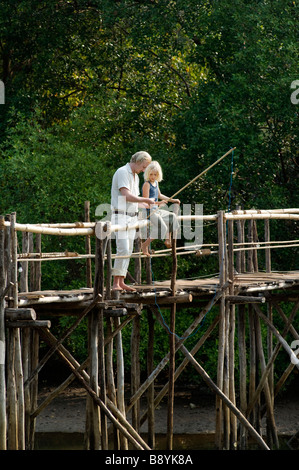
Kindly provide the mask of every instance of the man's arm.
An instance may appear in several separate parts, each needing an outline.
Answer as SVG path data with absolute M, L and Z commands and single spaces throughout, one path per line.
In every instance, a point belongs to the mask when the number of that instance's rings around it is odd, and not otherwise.
M 124 187 L 123 186 L 120 190 L 121 195 L 125 197 L 128 202 L 144 203 L 148 205 L 154 204 L 155 202 L 153 198 L 147 198 L 133 195 L 129 189 Z

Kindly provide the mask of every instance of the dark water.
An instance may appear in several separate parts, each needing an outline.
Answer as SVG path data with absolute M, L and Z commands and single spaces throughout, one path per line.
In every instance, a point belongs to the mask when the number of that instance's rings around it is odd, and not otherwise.
M 35 440 L 35 450 L 84 450 L 84 435 L 81 433 L 40 433 L 36 433 Z M 173 441 L 173 450 L 215 450 L 215 437 L 213 433 L 208 434 L 174 434 Z M 163 434 L 156 434 L 156 450 L 166 450 L 166 436 Z M 291 437 L 284 436 L 280 438 L 280 450 L 290 450 L 287 444 L 287 442 Z M 253 443 L 249 445 L 249 450 L 258 450 L 257 444 Z M 146 436 L 142 435 L 143 438 L 146 442 Z
M 84 435 L 81 433 L 44 433 L 38 432 L 35 437 L 35 450 L 84 450 Z M 184 434 L 175 434 L 174 437 L 173 443 L 174 450 L 214 450 L 214 434 L 198 434 L 194 435 L 192 434 L 188 435 Z M 156 434 L 156 450 L 166 450 L 166 436 L 162 434 Z M 146 440 L 145 436 L 141 437 Z

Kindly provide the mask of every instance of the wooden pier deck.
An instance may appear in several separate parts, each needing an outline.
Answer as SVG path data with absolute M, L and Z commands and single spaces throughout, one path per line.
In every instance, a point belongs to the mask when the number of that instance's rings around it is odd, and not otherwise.
M 62 310 L 65 315 L 68 310 L 72 315 L 92 302 L 94 293 L 93 288 L 83 288 L 72 290 L 50 290 L 44 291 L 22 292 L 18 293 L 18 305 L 20 308 L 25 307 L 31 307 L 35 308 L 37 312 L 41 309 L 46 309 L 54 315 L 56 310 L 58 311 Z M 235 274 L 232 281 L 235 296 L 247 296 L 253 294 L 263 296 L 265 292 L 284 291 L 280 294 L 286 296 L 290 295 L 289 289 L 295 289 L 299 291 L 299 271 L 291 271 L 289 272 L 272 272 L 268 273 L 262 272 Z M 145 284 L 139 285 L 130 285 L 137 291 L 133 293 L 122 291 L 117 298 L 121 301 L 128 303 L 155 304 L 157 303 L 166 306 L 173 303 L 173 297 L 171 291 L 171 281 L 166 280 L 164 281 L 157 281 L 149 285 Z M 175 298 L 177 303 L 189 303 L 210 295 L 213 295 L 221 289 L 219 276 L 197 279 L 176 279 L 176 294 Z M 240 297 L 240 302 L 236 297 L 236 303 L 241 303 L 247 301 Z

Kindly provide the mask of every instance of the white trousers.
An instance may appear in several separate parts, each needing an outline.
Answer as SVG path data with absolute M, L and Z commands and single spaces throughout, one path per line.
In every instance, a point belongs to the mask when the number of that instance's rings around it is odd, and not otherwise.
M 150 224 L 149 231 L 146 226 L 141 232 L 141 237 L 145 240 L 148 236 L 152 239 L 160 239 L 164 240 L 168 233 L 178 230 L 179 224 L 176 217 L 174 213 L 166 210 L 157 209 L 153 209 L 150 213 Z M 143 217 L 146 219 L 148 214 L 144 211 Z
M 114 259 L 114 265 L 112 271 L 112 276 L 121 276 L 126 277 L 130 260 L 133 250 L 136 231 L 134 228 L 130 230 L 115 232 L 116 240 L 116 255 L 122 257 Z M 119 225 L 128 226 L 137 222 L 137 217 L 130 217 L 125 215 L 119 214 L 112 214 L 112 218 L 111 223 Z

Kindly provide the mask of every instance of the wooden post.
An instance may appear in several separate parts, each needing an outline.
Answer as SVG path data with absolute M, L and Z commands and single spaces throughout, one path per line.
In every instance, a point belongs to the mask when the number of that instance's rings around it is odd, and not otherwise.
M 104 326 L 104 309 L 101 307 L 99 310 L 99 352 L 98 350 L 99 358 L 99 377 L 100 397 L 103 403 L 106 405 L 106 379 L 105 356 L 105 349 Z M 98 266 L 96 270 L 95 279 L 95 290 L 97 285 L 98 290 L 97 294 L 101 294 L 104 300 L 104 287 L 105 283 L 104 262 L 105 249 L 107 246 L 107 239 L 103 236 L 102 240 L 96 239 L 96 249 Z M 102 413 L 101 422 L 102 446 L 102 450 L 108 450 L 108 440 L 107 423 L 107 419 L 106 415 Z M 102 234 L 104 231 L 104 226 L 102 223 Z M 97 284 L 97 277 L 99 278 L 99 282 Z
M 8 420 L 9 424 L 8 429 L 8 450 L 19 450 L 18 427 L 18 406 L 17 401 L 18 397 L 16 392 L 17 388 L 15 372 L 15 355 L 16 347 L 15 345 L 16 337 L 14 329 L 8 329 L 8 362 L 9 364 L 7 378 L 7 390 L 8 412 Z M 10 250 L 9 256 L 10 272 L 10 280 L 13 284 L 11 290 L 9 306 L 16 308 L 17 302 L 17 297 L 18 283 L 17 279 L 16 238 L 16 234 L 14 229 L 15 219 L 15 214 L 11 214 L 9 218 L 11 224 L 9 230 L 9 238 L 10 242 L 8 246 Z
M 139 356 L 140 354 L 140 316 L 136 315 L 133 320 L 132 324 L 131 339 L 131 394 L 134 395 L 138 389 L 140 385 L 140 360 Z M 138 399 L 136 403 L 132 409 L 132 423 L 137 432 L 139 432 L 140 426 L 140 402 Z M 136 256 L 135 261 L 134 277 L 137 283 L 137 284 L 141 284 L 141 258 Z M 138 235 L 135 241 L 135 248 L 137 252 L 141 252 L 141 241 Z M 141 232 L 137 232 L 138 234 Z
M 265 262 L 266 272 L 271 272 L 271 250 L 270 248 L 266 248 L 265 251 Z M 264 231 L 265 233 L 265 242 L 270 242 L 270 221 L 269 219 L 265 219 L 264 223 L 265 225 Z
M 239 380 L 240 398 L 240 411 L 245 415 L 247 407 L 247 375 L 246 342 L 246 305 L 238 305 L 238 338 L 239 360 L 239 366 L 240 376 Z M 245 251 L 239 251 L 236 256 L 236 269 L 238 273 L 246 272 L 245 261 Z M 240 450 L 245 450 L 247 447 L 247 431 L 245 425 L 244 427 L 241 422 L 240 427 Z M 244 230 L 244 221 L 240 220 L 237 220 L 237 240 L 239 244 L 244 243 L 245 239 Z M 240 207 L 236 209 L 242 209 Z
M 37 368 L 39 361 L 39 333 L 38 329 L 34 328 L 31 332 L 32 341 L 31 348 L 30 360 L 29 362 L 30 366 L 29 375 Z M 38 374 L 33 379 L 30 385 L 30 400 L 31 414 L 36 409 L 38 401 Z M 31 416 L 30 417 L 30 431 L 28 449 L 34 449 L 36 418 Z
M 86 262 L 86 286 L 90 288 L 92 287 L 92 278 L 91 259 L 87 257 Z M 84 210 L 84 218 L 85 222 L 90 222 L 90 203 L 89 201 L 85 201 Z M 88 234 L 85 238 L 85 250 L 86 254 L 91 254 L 91 244 L 90 237 Z
M 35 275 L 35 264 L 34 262 L 30 262 L 29 265 L 29 277 L 28 281 L 29 285 L 29 291 L 31 292 L 36 290 Z M 35 252 L 33 235 L 35 235 L 33 233 L 29 233 L 29 252 L 31 253 Z
M 113 355 L 113 338 L 107 343 L 106 354 L 106 360 L 107 382 L 107 395 L 113 404 L 117 407 L 116 391 L 114 378 Z M 113 427 L 114 451 L 120 448 L 119 436 L 119 432 L 115 426 Z M 112 336 L 113 324 L 113 320 L 111 317 L 107 319 L 107 336 Z
M 106 404 L 106 391 L 105 370 L 104 347 L 104 341 L 103 308 L 95 308 L 91 311 L 90 328 L 90 386 L 97 394 L 100 385 L 100 397 L 103 403 Z M 107 423 L 106 416 L 100 416 L 100 409 L 92 400 L 91 407 L 91 418 L 93 422 L 90 429 L 90 447 L 95 450 L 97 449 L 108 450 Z M 94 300 L 100 294 L 103 298 L 104 290 L 104 252 L 103 241 L 104 239 L 103 224 L 100 223 L 97 230 L 96 245 L 95 270 L 94 291 Z
M 268 380 L 266 380 L 264 387 L 264 394 L 266 403 L 267 413 L 267 424 L 268 438 L 268 442 L 273 442 L 277 449 L 279 448 L 279 444 L 276 425 L 275 422 L 273 404 L 273 399 L 271 395 Z M 266 368 L 266 363 L 263 350 L 260 320 L 259 318 L 256 318 L 256 327 L 257 347 L 257 351 L 260 360 L 261 374 L 263 374 Z
M 253 232 L 252 234 L 254 243 L 258 243 L 257 223 L 257 221 L 255 220 L 253 220 L 252 228 Z M 258 272 L 258 251 L 259 250 L 255 249 L 253 251 L 253 263 L 254 271 L 257 272 Z M 256 245 L 255 246 L 256 248 Z
M 240 375 L 239 373 L 240 405 L 240 410 L 244 416 L 247 408 L 247 370 L 246 347 L 246 320 L 245 305 L 238 305 L 238 337 L 239 359 L 239 367 Z M 247 447 L 247 434 L 246 429 L 241 423 L 240 428 L 240 450 L 245 450 Z
M 249 381 L 249 401 L 251 401 L 254 395 L 256 387 L 256 381 L 257 373 L 256 366 L 257 368 L 256 345 L 255 317 L 252 305 L 248 304 L 247 309 L 248 309 L 249 327 L 250 349 L 250 358 Z M 250 421 L 256 429 L 258 426 L 258 403 L 256 403 L 252 411 L 252 415 Z
M 117 405 L 116 390 L 114 378 L 113 355 L 113 339 L 112 335 L 113 331 L 113 320 L 110 316 L 107 320 L 107 338 L 112 337 L 110 341 L 107 342 L 106 355 L 106 366 L 107 396 L 116 407 Z M 111 223 L 107 221 L 107 237 L 106 254 L 107 258 L 106 265 L 106 292 L 105 299 L 107 300 L 111 299 L 112 266 L 112 260 L 110 227 Z M 119 435 L 118 429 L 114 425 L 113 429 L 114 449 L 116 450 L 120 448 Z
M 235 304 L 227 301 L 229 320 L 228 345 L 229 355 L 229 397 L 232 403 L 236 405 L 235 390 L 235 380 L 234 376 L 235 362 Z M 233 250 L 234 232 L 234 227 L 233 220 L 229 220 L 228 223 L 228 277 L 230 281 L 229 286 L 229 294 L 234 296 L 234 254 Z M 230 445 L 230 449 L 236 450 L 237 442 L 237 421 L 236 416 L 231 412 L 230 422 L 231 426 Z
M 225 295 L 223 288 L 225 281 L 226 264 L 225 263 L 225 238 L 224 215 L 223 210 L 218 213 L 218 233 L 219 255 L 219 289 L 222 290 L 222 294 L 220 302 L 220 311 L 219 334 L 218 356 L 217 375 L 217 386 L 219 390 L 224 391 L 224 371 L 225 349 L 226 345 L 225 336 L 226 326 L 225 303 Z M 216 397 L 216 419 L 215 442 L 216 448 L 220 450 L 222 447 L 222 424 L 223 410 L 222 401 L 218 395 Z
M 238 253 L 237 251 L 236 262 L 236 269 L 238 273 L 241 273 L 246 271 L 245 255 L 245 251 L 239 251 Z M 244 228 L 244 220 L 237 220 L 237 240 L 239 244 L 244 243 L 245 239 Z
M 172 451 L 173 447 L 173 420 L 174 398 L 174 389 L 175 359 L 176 344 L 175 337 L 175 328 L 176 306 L 175 302 L 171 305 L 170 318 L 170 322 L 169 345 L 170 349 L 169 366 L 169 378 L 168 401 L 168 406 L 167 429 L 167 449 Z M 171 287 L 171 292 L 173 297 L 175 297 L 176 291 L 177 260 L 176 245 L 176 241 L 177 235 L 175 231 L 171 236 L 172 252 L 172 264 Z
M 154 380 L 148 387 L 147 399 L 148 419 L 148 443 L 151 448 L 155 450 L 155 419 L 154 412 L 155 408 L 154 403 Z M 148 377 L 153 372 L 154 366 L 153 355 L 154 357 L 154 327 L 155 321 L 152 314 L 152 310 L 148 309 L 148 336 L 147 359 L 147 371 Z
M 20 263 L 21 272 L 20 279 L 20 292 L 28 292 L 28 261 L 24 261 Z M 29 236 L 28 232 L 23 232 L 22 235 L 22 253 L 29 253 Z
M 22 363 L 24 379 L 24 383 L 29 377 L 30 372 L 31 368 L 31 354 L 30 354 L 32 346 L 32 332 L 31 328 L 24 328 L 22 331 Z M 33 447 L 31 443 L 31 423 L 32 423 L 30 415 L 32 410 L 31 407 L 31 399 L 30 388 L 28 387 L 24 389 L 25 418 L 25 446 L 26 450 L 33 450 Z M 28 263 L 29 262 L 25 261 L 20 263 L 21 267 L 20 284 L 20 292 L 28 292 Z M 22 232 L 22 253 L 29 253 L 29 232 Z
M 41 269 L 41 262 L 39 261 L 40 262 L 35 262 L 35 290 L 40 291 L 41 289 L 41 280 L 42 276 Z M 41 234 L 36 234 L 35 239 L 35 247 L 36 253 L 40 253 L 40 255 L 42 251 L 41 246 Z
M 124 377 L 124 364 L 123 353 L 122 338 L 122 334 L 120 330 L 117 335 L 115 340 L 116 344 L 117 360 L 117 401 L 118 409 L 125 418 L 125 401 L 124 388 L 125 384 Z M 120 446 L 122 450 L 128 450 L 128 443 L 127 438 L 125 438 L 122 433 L 120 436 Z M 116 317 L 114 320 L 114 325 L 116 329 L 120 324 L 120 319 Z
M 15 352 L 14 361 L 17 404 L 17 435 L 18 445 L 17 443 L 18 450 L 25 450 L 25 414 L 23 369 L 22 365 L 21 342 L 20 328 L 13 328 L 12 333 Z M 18 309 L 18 271 L 17 254 L 18 246 L 17 233 L 15 229 L 16 217 L 16 213 L 11 213 L 11 244 L 12 268 L 13 282 L 14 282 L 12 307 Z
M 267 327 L 267 357 L 269 361 L 273 353 L 273 334 L 271 329 Z M 274 365 L 272 365 L 268 378 L 270 394 L 274 403 Z M 265 252 L 265 264 L 266 272 L 271 272 L 271 249 L 266 247 Z M 265 224 L 264 230 L 265 234 L 265 242 L 270 242 L 271 237 L 270 236 L 270 220 L 266 218 L 264 222 Z M 270 300 L 267 303 L 267 316 L 270 322 L 272 322 L 273 318 L 272 304 Z
M 5 365 L 5 351 L 6 347 L 5 328 L 5 296 L 4 294 L 6 286 L 6 270 L 4 253 L 5 251 L 5 240 L 4 221 L 4 217 L 0 215 L 0 450 L 6 450 L 7 446 L 6 442 L 7 434 L 6 405 L 6 388 Z

